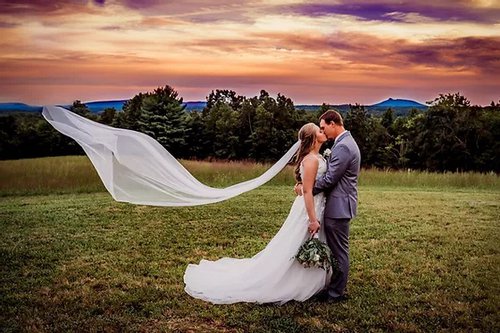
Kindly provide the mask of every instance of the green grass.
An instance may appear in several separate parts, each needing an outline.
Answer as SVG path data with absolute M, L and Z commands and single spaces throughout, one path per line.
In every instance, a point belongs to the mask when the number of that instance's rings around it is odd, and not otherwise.
M 360 187 L 360 215 L 351 223 L 351 273 L 348 288 L 351 298 L 347 303 L 329 305 L 312 302 L 291 302 L 282 306 L 249 304 L 213 305 L 192 298 L 183 292 L 183 273 L 188 263 L 195 263 L 202 259 L 215 259 L 225 256 L 248 257 L 262 249 L 277 231 L 286 216 L 294 197 L 289 185 L 265 186 L 225 202 L 200 207 L 168 208 L 141 206 L 114 202 L 107 193 L 39 194 L 44 192 L 70 191 L 64 187 L 39 190 L 37 196 L 30 196 L 26 190 L 19 191 L 24 195 L 6 195 L 6 188 L 0 202 L 0 325 L 2 332 L 25 331 L 81 331 L 252 332 L 372 332 L 500 331 L 500 250 L 500 190 L 498 186 L 458 187 L 448 186 L 440 187 L 375 185 L 371 183 Z M 71 187 L 71 180 L 63 180 Z
M 360 213 L 351 226 L 351 273 L 349 285 L 350 301 L 337 305 L 291 302 L 283 306 L 246 304 L 215 306 L 191 298 L 183 292 L 183 273 L 187 264 L 225 256 L 248 257 L 260 251 L 277 231 L 284 220 L 294 198 L 291 188 L 293 177 L 292 168 L 286 168 L 266 186 L 225 202 L 201 207 L 169 208 L 138 206 L 114 202 L 105 190 L 86 156 L 75 156 L 6 161 L 0 161 L 0 302 L 0 328 L 4 331 L 106 331 L 253 332 L 432 331 L 500 331 L 500 258 L 498 246 L 500 238 L 500 176 L 493 174 L 363 170 L 360 179 Z M 183 161 L 184 165 L 200 180 L 212 186 L 225 186 L 261 175 L 270 165 L 236 162 L 232 163 Z
M 89 193 L 106 191 L 90 161 L 86 156 L 65 156 L 18 160 L 0 161 L 0 196 L 63 193 Z M 469 172 L 465 173 L 434 173 L 414 171 L 383 171 L 369 169 L 371 170 L 363 170 L 360 176 L 360 186 L 390 187 L 447 188 L 487 189 L 495 190 L 500 188 L 500 178 L 497 174 L 491 173 L 485 174 Z M 270 165 L 245 162 L 219 162 L 181 161 L 184 165 L 196 178 L 205 183 L 217 187 L 222 187 L 253 178 L 258 176 L 266 171 Z M 293 167 L 287 167 L 267 184 L 272 185 L 285 185 L 290 186 L 294 184 Z

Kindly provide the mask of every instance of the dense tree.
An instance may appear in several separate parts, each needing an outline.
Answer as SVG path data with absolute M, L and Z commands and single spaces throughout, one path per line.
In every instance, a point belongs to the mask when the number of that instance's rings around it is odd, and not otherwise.
M 490 154 L 482 154 L 488 150 L 490 144 L 496 145 L 493 140 L 494 134 L 489 137 L 483 134 L 484 129 L 490 127 L 489 133 L 495 133 L 495 127 L 491 128 L 489 124 L 485 122 L 485 118 L 495 125 L 494 112 L 489 116 L 486 109 L 471 105 L 469 100 L 460 94 L 452 94 L 440 95 L 434 100 L 425 115 L 414 143 L 415 150 L 419 152 L 419 157 L 424 163 L 419 167 L 431 170 L 450 170 L 455 171 L 478 170 L 486 170 L 488 166 L 495 163 L 494 158 L 486 157 Z
M 20 135 L 18 127 L 18 120 L 19 116 L 11 115 L 4 116 L 0 116 L 0 151 L 3 159 L 8 159 L 19 158 L 18 153 L 22 153 L 20 151 L 18 152 L 19 141 L 22 141 L 24 138 Z
M 139 93 L 131 99 L 124 103 L 122 108 L 123 112 L 119 113 L 114 119 L 113 126 L 134 130 L 140 130 L 139 119 L 141 118 L 142 110 L 142 106 L 143 100 L 149 93 L 145 94 Z
M 210 156 L 212 152 L 212 148 L 206 134 L 205 123 L 202 116 L 202 113 L 197 111 L 193 111 L 188 113 L 186 117 L 186 144 L 187 148 L 183 151 L 186 153 L 182 155 L 187 158 L 196 159 L 202 159 L 206 158 Z
M 211 92 L 207 98 L 207 103 L 205 109 L 209 110 L 218 104 L 226 104 L 230 106 L 234 110 L 239 110 L 242 104 L 246 97 L 238 95 L 235 91 L 231 90 L 221 90 L 217 89 L 217 90 Z
M 381 125 L 389 131 L 394 121 L 394 111 L 391 109 L 393 108 L 389 108 L 383 113 L 381 121 Z
M 273 143 L 274 135 L 275 137 L 273 122 L 273 115 L 271 111 L 266 108 L 264 103 L 262 103 L 256 108 L 255 123 L 255 129 L 251 137 L 251 146 L 249 152 L 249 156 L 257 160 L 264 160 L 269 157 L 273 157 L 277 155 L 276 147 Z
M 478 149 L 475 154 L 475 159 L 476 163 L 475 170 L 486 171 L 494 170 L 500 173 L 500 102 L 496 104 L 492 102 L 491 106 L 484 109 L 479 118 L 479 123 L 481 124 L 476 143 Z
M 210 114 L 210 117 L 206 124 L 209 131 L 213 134 L 212 149 L 215 158 L 234 159 L 237 157 L 237 150 L 239 142 L 238 129 L 239 124 L 238 121 L 238 114 L 229 104 L 218 103 L 213 108 Z
M 370 165 L 373 161 L 372 150 L 371 152 L 369 147 L 371 130 L 372 125 L 371 121 L 370 116 L 363 106 L 358 104 L 354 104 L 356 105 L 351 105 L 350 109 L 346 115 L 344 119 L 344 124 L 346 128 L 350 131 L 353 137 L 356 141 L 359 147 L 362 158 L 362 165 L 365 166 Z
M 186 120 L 185 106 L 183 100 L 173 88 L 168 85 L 164 87 L 155 89 L 153 93 L 149 93 L 142 98 L 140 117 L 137 122 L 140 131 L 154 138 L 172 154 L 176 157 L 186 156 L 186 132 L 187 126 Z
M 85 117 L 90 115 L 91 112 L 90 111 L 86 105 L 79 100 L 75 100 L 71 106 L 70 106 L 69 110 L 77 114 Z
M 465 170 L 469 169 L 470 159 L 470 153 L 467 149 L 467 134 L 463 131 L 473 128 L 469 126 L 476 120 L 470 115 L 470 102 L 464 97 L 458 94 L 450 94 L 448 95 L 441 95 L 433 101 L 431 106 L 422 120 L 419 131 L 415 137 L 414 148 L 418 153 L 419 158 L 425 162 L 424 167 L 430 170 Z
M 242 158 L 240 147 L 240 140 L 244 141 L 244 133 L 240 132 L 241 112 L 242 107 L 245 102 L 245 97 L 238 95 L 235 91 L 229 90 L 217 90 L 211 92 L 207 98 L 207 104 L 203 111 L 202 116 L 205 126 L 205 137 L 209 144 L 209 149 L 212 153 L 212 156 L 217 158 L 232 159 Z
M 188 158 L 253 159 L 257 161 L 274 161 L 283 155 L 297 139 L 297 130 L 306 122 L 317 122 L 318 116 L 331 107 L 325 104 L 313 112 L 296 109 L 292 100 L 280 93 L 275 98 L 263 89 L 257 96 L 249 97 L 241 96 L 230 90 L 214 90 L 207 97 L 207 107 L 201 112 L 186 112 L 182 99 L 172 87 L 166 86 L 152 92 L 140 93 L 125 103 L 123 112 L 107 109 L 99 115 L 92 113 L 81 101 L 75 101 L 69 108 L 74 112 L 105 124 L 141 131 L 153 137 L 177 158 Z M 344 117 L 345 127 L 352 133 L 361 149 L 363 167 L 392 168 L 407 168 L 438 171 L 474 170 L 500 172 L 500 103 L 492 103 L 487 107 L 474 106 L 461 94 L 438 95 L 427 111 L 412 110 L 406 115 L 397 115 L 391 108 L 382 113 L 372 113 L 360 105 L 351 105 Z M 83 153 L 82 149 L 71 139 L 57 132 L 38 114 L 12 114 L 0 116 L 0 159 L 6 159 Z
M 296 140 L 297 131 L 310 115 L 302 111 L 296 110 L 292 100 L 279 93 L 276 98 L 271 97 L 267 91 L 262 90 L 259 95 L 249 98 L 237 95 L 233 90 L 215 90 L 207 98 L 207 105 L 203 111 L 203 119 L 205 123 L 205 133 L 208 139 L 212 144 L 212 151 L 215 157 L 236 158 L 252 158 L 258 160 L 273 160 L 282 155 Z M 219 134 L 222 130 L 223 135 Z
M 321 115 L 332 108 L 330 105 L 331 104 L 322 103 L 322 104 L 318 110 L 315 114 L 317 119 L 319 119 Z
M 305 112 L 296 110 L 291 99 L 283 95 L 278 94 L 276 99 L 272 98 L 266 90 L 262 90 L 259 96 L 255 98 L 257 106 L 255 111 L 254 124 L 254 129 L 251 135 L 250 140 L 251 144 L 249 153 L 252 158 L 259 160 L 275 160 L 288 150 L 293 143 L 297 140 L 297 131 L 307 121 L 304 116 Z
M 116 113 L 116 109 L 112 107 L 113 108 L 105 108 L 99 117 L 99 122 L 104 124 L 111 125 L 114 121 L 114 120 Z
M 5 116 L 0 116 L 0 159 L 12 159 L 36 157 L 60 155 L 72 155 L 81 154 L 84 152 L 75 141 L 63 135 L 57 131 L 39 114 L 26 114 L 18 113 Z
M 256 110 L 259 104 L 258 98 L 254 97 L 249 99 L 245 99 L 242 103 L 241 107 L 239 111 L 239 122 L 240 144 L 239 155 L 243 157 L 247 154 L 250 144 L 251 146 L 252 138 L 256 129 L 255 119 L 256 117 Z

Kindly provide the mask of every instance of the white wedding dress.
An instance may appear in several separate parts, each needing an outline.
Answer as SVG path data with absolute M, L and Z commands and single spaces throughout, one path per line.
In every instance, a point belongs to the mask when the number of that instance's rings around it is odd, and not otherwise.
M 185 291 L 193 297 L 217 304 L 224 304 L 242 302 L 251 302 L 262 303 L 275 302 L 284 303 L 291 300 L 302 301 L 306 300 L 324 288 L 330 276 L 327 272 L 319 268 L 305 268 L 293 258 L 302 244 L 310 237 L 308 230 L 308 218 L 303 196 L 298 196 L 293 203 L 287 218 L 278 232 L 264 249 L 251 258 L 238 259 L 232 258 L 225 258 L 215 261 L 202 260 L 198 265 L 192 264 L 188 265 L 184 275 Z M 324 195 L 320 193 L 313 198 L 317 217 L 322 221 L 325 199 Z M 317 177 L 326 172 L 326 162 L 322 156 L 318 156 L 320 162 L 318 168 Z M 323 227 L 321 227 L 319 233 L 320 240 L 325 241 Z

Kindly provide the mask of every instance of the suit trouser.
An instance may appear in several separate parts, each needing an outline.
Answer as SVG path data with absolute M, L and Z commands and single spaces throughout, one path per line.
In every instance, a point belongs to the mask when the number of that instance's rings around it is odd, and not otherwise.
M 339 267 L 338 273 L 332 276 L 330 283 L 327 287 L 327 292 L 330 297 L 338 297 L 344 295 L 345 289 L 347 284 L 349 269 L 349 231 L 350 219 L 333 219 L 325 217 L 324 220 L 324 227 L 327 243 L 331 250 L 335 259 L 337 260 Z

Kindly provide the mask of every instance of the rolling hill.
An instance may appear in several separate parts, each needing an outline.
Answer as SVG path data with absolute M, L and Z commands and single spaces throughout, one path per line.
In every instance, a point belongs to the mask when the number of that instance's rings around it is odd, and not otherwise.
M 377 114 L 382 112 L 390 108 L 394 110 L 397 115 L 404 115 L 412 109 L 427 109 L 426 105 L 411 100 L 390 98 L 383 101 L 372 105 L 364 106 L 367 110 Z M 35 106 L 22 103 L 0 103 L 0 114 L 24 112 L 25 113 L 32 113 L 41 112 L 43 106 Z M 109 101 L 99 101 L 87 102 L 85 103 L 90 110 L 95 113 L 99 113 L 108 108 L 114 108 L 119 111 L 122 111 L 123 104 L 128 100 L 111 100 Z M 200 111 L 206 106 L 206 102 L 202 101 L 189 101 L 185 103 L 186 105 L 186 111 Z M 312 112 L 317 111 L 321 105 L 307 104 L 299 104 L 295 106 L 297 109 L 301 109 Z M 332 105 L 332 107 L 343 113 L 349 111 L 350 105 L 348 104 L 342 104 L 340 105 Z M 67 108 L 70 105 L 60 105 Z

